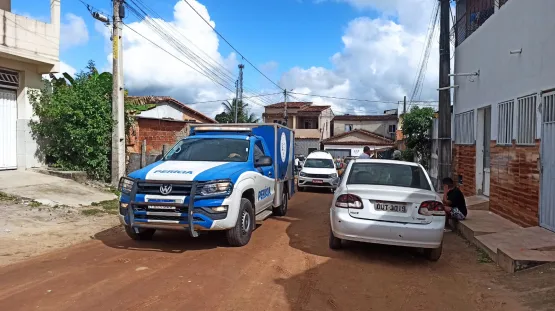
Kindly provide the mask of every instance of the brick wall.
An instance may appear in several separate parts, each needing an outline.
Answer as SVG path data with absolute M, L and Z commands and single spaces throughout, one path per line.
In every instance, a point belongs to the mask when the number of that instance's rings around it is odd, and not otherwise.
M 138 118 L 133 133 L 130 138 L 127 147 L 127 151 L 133 153 L 141 153 L 141 144 L 143 140 L 146 140 L 147 145 L 146 150 L 147 154 L 154 153 L 161 153 L 164 144 L 172 146 L 180 139 L 187 136 L 186 130 L 188 122 L 180 121 L 161 120 Z
M 476 145 L 453 145 L 453 152 L 452 156 L 453 168 L 453 178 L 456 183 L 458 182 L 459 175 L 462 175 L 463 184 L 459 186 L 461 190 L 465 196 L 471 196 L 476 195 Z
M 539 221 L 538 214 L 540 179 L 537 164 L 539 158 L 540 148 L 539 139 L 534 146 L 516 146 L 513 142 L 512 146 L 498 146 L 495 141 L 491 141 L 491 168 L 490 191 L 490 210 L 522 226 L 537 226 Z

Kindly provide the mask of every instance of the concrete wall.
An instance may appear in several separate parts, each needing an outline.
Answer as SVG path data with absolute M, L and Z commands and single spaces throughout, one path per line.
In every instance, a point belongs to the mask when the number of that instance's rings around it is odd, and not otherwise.
M 351 153 L 351 156 L 360 156 L 363 152 L 363 150 L 364 146 L 362 145 L 326 145 L 324 147 L 325 150 L 332 149 L 349 149 Z M 380 150 L 382 149 L 391 148 L 391 146 L 370 146 L 368 147 L 372 150 Z
M 555 88 L 555 62 L 551 60 L 555 54 L 555 40 L 553 40 L 555 1 L 551 0 L 536 0 L 532 1 L 509 1 L 493 14 L 487 21 L 455 49 L 455 73 L 466 73 L 480 71 L 480 77 L 458 77 L 454 78 L 454 84 L 460 86 L 454 90 L 454 110 L 455 114 L 490 105 L 492 106 L 492 140 L 497 140 L 498 124 L 498 103 L 550 89 Z M 510 51 L 522 48 L 522 54 L 510 54 Z M 538 139 L 540 134 L 538 125 Z
M 298 154 L 307 156 L 309 153 L 309 148 L 316 148 L 316 150 L 319 150 L 320 144 L 318 139 L 296 139 L 295 142 L 295 154 Z
M 341 134 L 345 132 L 345 125 L 349 124 L 353 124 L 353 129 L 360 129 L 375 133 L 386 137 L 395 139 L 395 137 L 388 133 L 389 125 L 396 125 L 397 127 L 398 122 L 397 120 L 379 121 L 352 121 L 338 120 L 334 120 L 334 126 L 333 135 L 335 136 Z M 395 135 L 395 133 L 392 134 Z

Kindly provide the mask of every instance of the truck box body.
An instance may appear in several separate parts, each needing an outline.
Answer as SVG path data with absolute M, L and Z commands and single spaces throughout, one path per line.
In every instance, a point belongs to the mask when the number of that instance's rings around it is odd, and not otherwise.
M 148 229 L 187 229 L 196 237 L 196 230 L 229 230 L 234 228 L 240 219 L 238 213 L 245 208 L 241 206 L 246 198 L 252 206 L 253 216 L 261 219 L 272 213 L 282 214 L 286 212 L 287 201 L 294 193 L 294 135 L 292 130 L 277 124 L 233 124 L 211 125 L 196 124 L 189 127 L 190 136 L 178 142 L 161 160 L 130 174 L 120 182 L 121 195 L 120 200 L 120 222 L 129 230 L 137 234 Z

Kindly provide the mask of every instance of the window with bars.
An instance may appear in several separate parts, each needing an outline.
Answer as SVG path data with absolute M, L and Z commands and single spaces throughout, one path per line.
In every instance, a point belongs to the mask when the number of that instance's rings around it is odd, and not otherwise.
M 513 130 L 514 103 L 514 99 L 509 101 L 503 102 L 498 104 L 498 129 L 497 144 L 504 145 L 508 145 L 512 144 Z
M 517 136 L 516 143 L 522 145 L 532 145 L 535 143 L 536 129 L 536 108 L 537 96 L 538 95 L 534 94 L 529 96 L 518 98 L 517 127 Z
M 458 114 L 455 115 L 455 144 L 475 144 L 474 131 L 474 110 Z

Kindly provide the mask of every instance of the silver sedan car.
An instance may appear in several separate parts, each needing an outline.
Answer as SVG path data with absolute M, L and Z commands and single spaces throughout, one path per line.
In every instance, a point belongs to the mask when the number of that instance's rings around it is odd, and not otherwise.
M 435 261 L 440 258 L 442 251 L 442 245 L 446 215 L 440 197 L 434 190 L 430 178 L 422 166 L 415 163 L 391 160 L 357 159 L 350 162 L 346 169 L 341 182 L 335 193 L 330 211 L 331 229 L 329 241 L 330 249 L 340 249 L 343 240 L 411 247 L 422 248 L 429 259 Z

